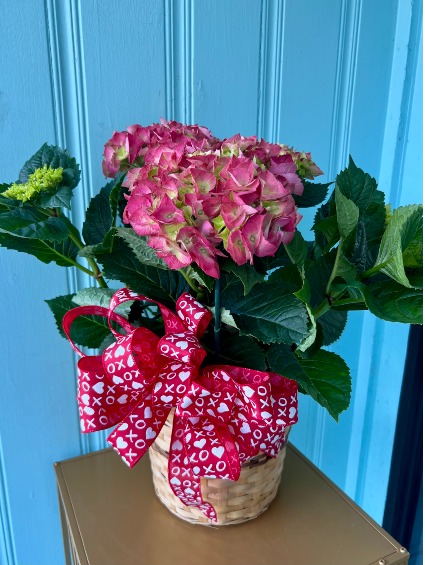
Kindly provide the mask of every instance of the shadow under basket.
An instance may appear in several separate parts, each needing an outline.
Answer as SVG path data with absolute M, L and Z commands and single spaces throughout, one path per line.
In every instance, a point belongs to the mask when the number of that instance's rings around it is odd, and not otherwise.
M 286 451 L 286 444 L 289 433 L 290 427 L 285 430 L 285 443 L 276 458 L 269 457 L 261 452 L 242 465 L 239 481 L 217 479 L 201 478 L 201 490 L 204 501 L 213 504 L 217 514 L 217 522 L 212 522 L 198 509 L 184 505 L 172 491 L 168 482 L 168 456 L 172 429 L 173 415 L 171 412 L 160 433 L 149 451 L 154 487 L 157 495 L 161 502 L 174 514 L 185 521 L 195 524 L 216 526 L 238 524 L 254 519 L 265 511 L 276 496 L 280 483 Z

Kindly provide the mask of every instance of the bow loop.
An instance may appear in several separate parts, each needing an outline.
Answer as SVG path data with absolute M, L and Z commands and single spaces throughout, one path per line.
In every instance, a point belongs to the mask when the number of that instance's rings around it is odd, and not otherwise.
M 189 331 L 184 332 L 167 334 L 161 338 L 158 344 L 158 351 L 160 354 L 169 358 L 177 360 L 195 367 L 199 367 L 206 355 L 206 353 L 193 333 Z
M 196 300 L 188 293 L 183 293 L 176 302 L 176 311 L 178 316 L 185 324 L 190 331 L 194 333 L 197 338 L 200 339 L 206 330 L 211 320 L 212 316 L 211 312 Z

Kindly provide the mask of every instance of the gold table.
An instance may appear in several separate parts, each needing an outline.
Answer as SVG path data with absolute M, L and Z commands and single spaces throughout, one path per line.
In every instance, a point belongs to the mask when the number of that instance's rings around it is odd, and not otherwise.
M 144 457 L 132 470 L 128 469 L 116 453 L 109 449 L 55 463 L 67 565 L 336 565 L 408 565 L 409 553 L 368 516 L 295 448 L 289 444 L 280 490 L 277 497 L 266 513 L 254 520 L 241 525 L 222 527 L 205 527 L 188 524 L 175 517 L 159 502 L 154 494 L 148 457 Z

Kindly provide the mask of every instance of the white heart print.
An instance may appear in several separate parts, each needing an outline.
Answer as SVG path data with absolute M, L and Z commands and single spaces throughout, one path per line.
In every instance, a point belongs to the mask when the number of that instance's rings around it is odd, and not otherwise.
M 128 396 L 129 395 L 125 394 L 123 395 L 117 399 L 118 403 L 123 404 L 127 403 Z
M 213 447 L 211 451 L 216 457 L 220 459 L 224 452 L 224 447 L 222 446 L 218 448 L 214 447 Z
M 160 397 L 163 402 L 166 403 L 170 403 L 173 399 L 174 398 L 170 395 L 163 395 Z
M 178 341 L 177 343 L 176 341 L 176 346 L 181 349 L 184 350 L 186 350 L 188 347 L 188 342 L 186 341 Z
M 117 442 L 116 444 L 118 449 L 125 449 L 128 445 L 128 444 L 122 437 L 118 437 Z
M 192 401 L 189 397 L 185 396 L 182 400 L 180 404 L 180 406 L 184 409 L 185 409 L 190 406 L 193 402 Z
M 181 451 L 183 448 L 183 444 L 178 440 L 176 440 L 172 445 L 172 449 L 174 450 Z
M 93 415 L 94 413 L 94 412 L 93 408 L 92 408 L 88 406 L 84 407 L 84 412 L 89 415 Z
M 89 405 L 90 401 L 90 396 L 87 394 L 83 394 L 81 397 L 82 402 L 86 405 Z
M 229 411 L 229 409 L 227 405 L 224 403 L 222 401 L 217 409 L 219 413 L 221 413 Z
M 121 424 L 118 428 L 118 430 L 122 431 L 128 429 L 128 423 L 125 423 Z
M 152 417 L 152 412 L 150 407 L 148 406 L 146 406 L 144 412 L 144 416 L 147 420 L 148 419 Z
M 104 390 L 104 383 L 102 382 L 98 382 L 92 387 L 95 392 L 99 394 L 103 394 Z
M 146 431 L 146 437 L 148 440 L 156 437 L 156 433 L 150 426 Z
M 173 477 L 170 479 L 170 483 L 177 486 L 181 485 L 181 481 L 176 477 Z
M 122 378 L 115 375 L 114 375 L 112 379 L 115 384 L 121 384 L 125 381 Z
M 246 434 L 250 432 L 252 430 L 247 422 L 243 422 L 242 426 L 241 426 L 240 430 L 242 434 Z
M 121 344 L 116 350 L 114 354 L 114 357 L 117 358 L 123 356 L 125 352 L 125 349 Z
M 248 386 L 244 386 L 243 389 L 245 394 L 249 399 L 253 395 L 255 391 L 250 387 Z
M 203 439 L 195 441 L 194 444 L 194 446 L 199 447 L 197 448 L 202 449 L 206 443 L 206 439 L 203 438 Z
M 190 377 L 190 371 L 181 371 L 179 374 L 179 378 L 183 383 L 186 379 Z
M 289 412 L 289 418 L 291 419 L 295 416 L 296 412 L 296 408 L 294 407 L 290 407 Z

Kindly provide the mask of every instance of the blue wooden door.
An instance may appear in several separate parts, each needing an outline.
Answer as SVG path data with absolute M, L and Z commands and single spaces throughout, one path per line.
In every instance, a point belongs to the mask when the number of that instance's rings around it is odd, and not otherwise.
M 77 0 L 22 0 L 18 3 L 4 1 L 0 26 L 2 45 L 0 53 L 0 169 L 2 181 L 15 181 L 21 164 L 44 142 L 66 146 L 82 165 L 82 184 L 76 192 L 73 219 L 81 224 L 83 209 L 102 184 L 101 159 L 103 145 L 113 132 L 133 123 L 149 124 L 163 117 L 206 125 L 218 136 L 255 134 L 311 152 L 329 180 L 346 164 L 349 153 L 359 165 L 375 176 L 394 206 L 421 200 L 421 0 L 331 0 L 311 0 L 301 3 L 290 0 L 125 0 L 118 2 L 85 2 Z M 104 434 L 83 438 L 79 432 L 73 355 L 68 344 L 60 338 L 44 300 L 74 291 L 89 282 L 73 272 L 38 263 L 34 258 L 0 249 L 2 292 L 0 431 L 0 565 L 57 565 L 64 562 L 52 462 L 104 447 Z M 369 314 L 353 313 L 343 338 L 332 347 L 349 362 L 353 379 L 353 401 L 338 425 L 308 399 L 301 399 L 300 421 L 293 433 L 293 442 L 378 521 L 382 519 L 408 329 L 374 320 Z M 306 214 L 303 225 L 310 226 L 313 214 Z

